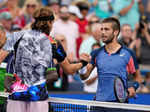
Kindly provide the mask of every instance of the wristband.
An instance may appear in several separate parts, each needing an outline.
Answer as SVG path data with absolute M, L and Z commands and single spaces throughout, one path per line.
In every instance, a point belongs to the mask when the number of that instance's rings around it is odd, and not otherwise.
M 87 69 L 88 68 L 84 67 L 80 69 L 79 68 L 78 72 L 80 75 L 84 75 L 87 71 Z
M 51 67 L 46 69 L 48 70 L 46 71 L 56 71 L 57 70 L 56 67 Z
M 136 81 L 129 81 L 128 84 L 128 88 L 132 87 L 136 90 L 135 91 L 139 88 L 140 84 Z
M 140 84 L 136 81 L 133 83 L 133 86 L 135 90 L 136 91 L 139 87 Z
M 67 55 L 63 47 L 59 42 L 57 46 L 56 45 L 52 45 L 53 58 L 54 58 L 59 62 L 60 62 L 64 61 Z
M 82 68 L 86 66 L 88 63 L 87 61 L 81 60 L 80 61 L 82 64 Z

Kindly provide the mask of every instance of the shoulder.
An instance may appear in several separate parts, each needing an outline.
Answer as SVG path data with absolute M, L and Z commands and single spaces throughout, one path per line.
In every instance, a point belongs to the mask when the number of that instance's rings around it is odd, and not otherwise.
M 139 69 L 139 66 L 137 61 L 135 52 L 131 49 L 130 49 L 125 46 L 123 46 L 123 48 L 128 54 L 129 59 L 133 59 L 135 66 L 136 69 Z
M 17 41 L 20 37 L 21 39 L 22 35 L 25 35 L 23 34 L 27 31 L 25 30 L 20 31 L 11 33 L 10 33 L 6 35 L 9 42 L 10 41 Z
M 72 21 L 68 21 L 69 23 L 70 24 L 74 26 L 74 27 L 78 27 L 78 24 L 76 22 Z
M 96 57 L 100 52 L 104 50 L 104 46 L 102 47 L 92 51 L 91 54 L 92 57 Z
M 133 50 L 123 45 L 123 47 L 122 47 L 124 51 L 125 52 L 126 52 L 131 56 L 135 56 L 135 54 Z
M 96 58 L 101 51 L 103 51 L 104 47 L 101 47 L 101 48 L 94 50 L 91 52 L 91 58 L 92 56 L 91 60 L 91 64 L 94 65 L 95 65 L 95 62 Z
M 21 30 L 23 31 L 13 32 L 13 35 L 17 36 L 21 36 L 22 35 L 29 30 Z

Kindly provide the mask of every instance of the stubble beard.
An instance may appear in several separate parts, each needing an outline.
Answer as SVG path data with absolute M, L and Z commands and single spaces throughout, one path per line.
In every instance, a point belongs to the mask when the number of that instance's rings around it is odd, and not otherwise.
M 112 36 L 111 34 L 108 39 L 103 43 L 107 44 L 112 43 L 114 38 L 115 37 L 113 33 L 112 32 Z

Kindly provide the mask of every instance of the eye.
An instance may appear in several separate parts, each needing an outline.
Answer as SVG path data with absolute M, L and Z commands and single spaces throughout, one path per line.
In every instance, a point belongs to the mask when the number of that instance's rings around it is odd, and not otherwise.
M 110 30 L 108 29 L 110 28 L 105 28 L 106 31 Z

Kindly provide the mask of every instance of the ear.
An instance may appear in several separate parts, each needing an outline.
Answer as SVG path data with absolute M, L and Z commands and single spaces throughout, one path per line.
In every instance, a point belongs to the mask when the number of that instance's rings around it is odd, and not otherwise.
M 115 30 L 114 33 L 115 36 L 118 36 L 119 32 L 118 30 Z

